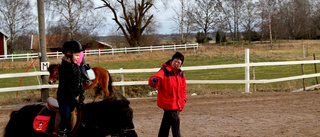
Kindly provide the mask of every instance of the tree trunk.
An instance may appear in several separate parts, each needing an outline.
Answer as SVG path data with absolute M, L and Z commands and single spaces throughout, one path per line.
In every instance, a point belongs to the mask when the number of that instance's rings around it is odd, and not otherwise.
M 269 22 L 269 26 L 270 40 L 270 44 L 272 47 L 272 34 L 271 21 L 271 11 L 270 4 L 270 0 L 268 0 L 268 10 Z

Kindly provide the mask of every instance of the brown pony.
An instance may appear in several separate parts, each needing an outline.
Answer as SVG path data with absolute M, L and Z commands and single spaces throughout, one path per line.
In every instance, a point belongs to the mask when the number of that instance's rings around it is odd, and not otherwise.
M 105 91 L 104 92 L 104 98 L 109 97 L 112 93 L 113 92 L 112 87 L 112 79 L 109 72 L 105 69 L 101 67 L 93 67 L 92 69 L 94 72 L 96 77 L 92 82 L 92 84 L 88 85 L 86 85 L 84 81 L 83 86 L 83 88 L 86 90 L 90 89 L 94 89 L 95 93 L 94 101 L 92 102 L 96 102 L 101 94 L 101 90 Z M 50 74 L 49 79 L 49 84 L 54 84 L 59 79 L 59 75 L 58 70 L 59 64 L 53 64 L 49 66 L 48 70 Z

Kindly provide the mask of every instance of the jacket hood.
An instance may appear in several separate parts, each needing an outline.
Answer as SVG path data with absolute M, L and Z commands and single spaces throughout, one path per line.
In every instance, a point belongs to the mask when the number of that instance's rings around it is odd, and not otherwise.
M 163 67 L 165 66 L 168 71 L 174 70 L 174 69 L 171 64 L 172 64 L 172 59 L 171 59 L 166 62 L 162 64 L 162 68 Z M 180 67 L 178 70 L 179 71 L 181 71 Z M 176 68 L 175 70 L 177 70 Z
M 165 66 L 168 67 L 166 66 L 171 66 L 172 59 L 171 61 L 171 59 L 169 60 L 161 65 L 163 66 L 161 67 Z

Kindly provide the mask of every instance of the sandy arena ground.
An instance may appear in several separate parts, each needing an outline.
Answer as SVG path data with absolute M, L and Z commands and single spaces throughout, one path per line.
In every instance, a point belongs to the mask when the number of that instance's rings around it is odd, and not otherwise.
M 180 113 L 181 125 L 181 133 L 183 137 L 213 137 L 217 136 L 256 137 L 265 136 L 269 137 L 274 136 L 281 136 L 290 137 L 294 136 L 301 137 L 315 137 L 320 136 L 320 91 L 313 91 L 311 92 L 287 93 L 260 93 L 250 94 L 228 95 L 216 95 L 194 96 L 188 96 L 188 101 L 183 112 Z M 134 122 L 138 135 L 142 137 L 156 137 L 158 133 L 159 128 L 163 113 L 161 109 L 156 106 L 156 98 L 142 98 L 138 99 L 130 99 L 132 107 L 134 111 Z M 0 106 L 0 129 L 2 132 L 9 118 L 9 115 L 12 110 L 16 110 L 22 107 L 22 105 L 12 105 L 8 106 Z M 0 136 L 4 136 L 1 131 Z

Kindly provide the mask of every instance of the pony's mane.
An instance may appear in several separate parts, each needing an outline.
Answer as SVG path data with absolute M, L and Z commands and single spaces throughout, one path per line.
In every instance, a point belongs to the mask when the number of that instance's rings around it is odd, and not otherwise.
M 60 65 L 58 64 L 51 64 L 48 69 L 48 71 L 52 71 L 57 65 Z
M 128 99 L 121 94 L 119 93 L 115 93 L 110 96 L 106 98 L 101 101 L 90 103 L 86 104 L 88 105 L 103 104 L 116 104 L 122 106 L 129 106 L 130 102 Z

